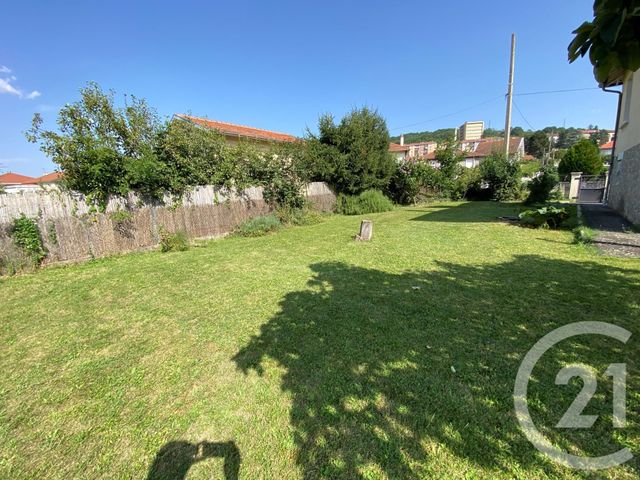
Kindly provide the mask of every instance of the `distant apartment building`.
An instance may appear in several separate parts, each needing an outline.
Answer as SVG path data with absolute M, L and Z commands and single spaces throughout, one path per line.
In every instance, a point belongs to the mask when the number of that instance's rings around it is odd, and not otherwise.
M 459 127 L 457 131 L 457 138 L 459 141 L 476 140 L 481 139 L 484 131 L 484 121 L 472 121 L 470 122 L 466 122 Z

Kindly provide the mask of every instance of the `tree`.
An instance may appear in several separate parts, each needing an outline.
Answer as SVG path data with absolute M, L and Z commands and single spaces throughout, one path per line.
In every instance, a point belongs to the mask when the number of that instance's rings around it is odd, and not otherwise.
M 589 53 L 589 58 L 594 68 L 594 76 L 598 82 L 605 83 L 613 77 L 628 71 L 635 71 L 640 68 L 640 44 L 637 39 L 640 31 L 640 6 L 637 0 L 596 0 L 593 7 L 594 13 L 593 21 L 584 23 L 574 31 L 575 37 L 568 47 L 568 58 L 570 63 Z
M 504 154 L 492 154 L 484 159 L 480 166 L 480 170 L 483 181 L 487 184 L 492 199 L 498 201 L 513 200 L 519 197 L 521 190 L 521 184 L 519 166 L 518 164 L 507 159 Z
M 113 91 L 105 94 L 96 83 L 90 83 L 80 91 L 81 100 L 64 106 L 59 113 L 58 120 L 59 132 L 42 129 L 42 117 L 38 114 L 34 115 L 32 127 L 26 134 L 27 139 L 33 143 L 40 142 L 40 149 L 57 164 L 64 173 L 63 180 L 67 187 L 85 194 L 100 205 L 105 205 L 109 195 L 125 193 L 131 189 L 130 179 L 135 183 L 141 181 L 140 177 L 149 174 L 157 175 L 160 169 L 154 151 L 159 124 L 155 111 L 149 107 L 145 101 L 132 96 L 128 98 L 125 107 L 115 107 Z
M 552 193 L 559 181 L 558 173 L 555 167 L 549 165 L 544 167 L 543 166 L 539 175 L 531 180 L 528 184 L 529 194 L 524 203 L 528 204 L 545 203 L 551 199 Z
M 593 142 L 587 139 L 582 139 L 577 143 L 566 151 L 558 166 L 558 172 L 562 175 L 567 175 L 573 172 L 581 172 L 587 175 L 593 175 L 600 174 L 604 167 L 603 161 L 598 149 Z
M 577 129 L 573 128 L 569 128 L 565 129 L 561 129 L 559 133 L 558 138 L 556 145 L 557 148 L 569 148 L 574 145 L 582 138 L 580 134 Z
M 365 107 L 360 109 L 354 109 L 336 125 L 331 115 L 324 115 L 319 120 L 319 132 L 317 136 L 309 135 L 309 151 L 315 156 L 317 172 L 340 193 L 357 194 L 369 189 L 385 189 L 395 170 L 395 161 L 388 151 L 390 139 L 386 123 L 377 111 Z
M 548 151 L 550 142 L 548 136 L 542 131 L 537 131 L 532 135 L 525 139 L 525 149 L 526 153 L 534 156 L 535 158 L 542 159 Z
M 590 135 L 590 140 L 595 144 L 598 146 L 603 145 L 603 144 L 608 142 L 609 138 L 609 136 L 608 132 L 604 130 L 599 130 L 596 126 L 596 131 Z

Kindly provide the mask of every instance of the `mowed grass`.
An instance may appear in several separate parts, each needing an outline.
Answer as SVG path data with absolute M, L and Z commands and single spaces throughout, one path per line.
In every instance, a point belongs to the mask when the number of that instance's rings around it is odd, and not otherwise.
M 546 354 L 534 370 L 529 389 L 530 410 L 537 427 L 558 447 L 577 455 L 606 455 L 626 446 L 640 456 L 639 412 L 640 260 L 603 258 L 590 248 L 572 245 L 569 232 L 524 229 L 496 221 L 496 216 L 513 214 L 518 207 L 491 203 L 448 203 L 405 208 L 366 216 L 374 221 L 374 239 L 368 243 L 353 241 L 362 217 L 334 216 L 317 225 L 291 228 L 262 238 L 229 238 L 205 243 L 186 252 L 132 254 L 0 281 L 0 478 L 107 478 L 245 478 L 249 479 L 344 478 L 592 478 L 594 474 L 561 467 L 537 452 L 519 430 L 512 397 L 516 372 L 524 355 L 538 339 L 557 327 L 576 321 L 608 321 L 634 333 L 627 345 L 600 336 L 583 336 L 563 341 Z M 558 369 L 570 362 L 589 363 L 598 373 L 598 391 L 583 413 L 600 415 L 590 430 L 562 430 L 554 427 L 582 387 L 579 381 L 555 386 Z M 627 362 L 627 427 L 612 429 L 612 380 L 603 373 L 610 363 Z M 640 465 L 636 457 L 627 464 L 595 474 L 599 478 L 637 478 Z

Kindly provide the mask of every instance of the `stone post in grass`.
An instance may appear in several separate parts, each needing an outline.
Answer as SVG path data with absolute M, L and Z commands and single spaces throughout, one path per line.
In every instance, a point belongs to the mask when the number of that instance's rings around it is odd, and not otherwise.
M 362 220 L 360 227 L 360 233 L 356 236 L 356 240 L 363 241 L 367 241 L 371 240 L 372 236 L 373 225 L 372 221 L 368 220 Z

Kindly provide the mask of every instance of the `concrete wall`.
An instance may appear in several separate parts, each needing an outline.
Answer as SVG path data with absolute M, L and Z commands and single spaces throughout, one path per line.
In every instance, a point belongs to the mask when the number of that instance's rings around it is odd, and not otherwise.
M 616 158 L 609 179 L 610 185 L 609 189 L 608 204 L 613 208 L 617 210 L 630 221 L 635 224 L 640 224 L 640 143 L 622 152 L 616 154 Z
M 75 261 L 103 257 L 119 253 L 148 249 L 158 245 L 160 229 L 165 229 L 170 232 L 184 230 L 190 238 L 213 238 L 228 234 L 239 224 L 249 218 L 271 212 L 273 208 L 264 201 L 261 188 L 250 188 L 236 193 L 210 186 L 197 188 L 176 201 L 168 196 L 156 203 L 145 202 L 133 194 L 126 198 L 115 198 L 110 201 L 105 213 L 96 213 L 84 202 L 84 196 L 57 191 L 51 192 L 42 191 L 0 195 L 0 246 L 7 241 L 9 227 L 15 218 L 22 214 L 36 219 L 48 254 L 45 263 Z M 317 209 L 324 211 L 333 210 L 336 195 L 323 183 L 316 182 L 308 185 L 304 193 Z M 129 218 L 119 219 L 113 213 L 123 210 L 129 212 Z
M 639 70 L 627 76 L 623 89 L 620 125 L 616 136 L 615 157 L 610 175 L 610 182 L 608 204 L 617 210 L 633 223 L 640 224 L 640 77 Z

